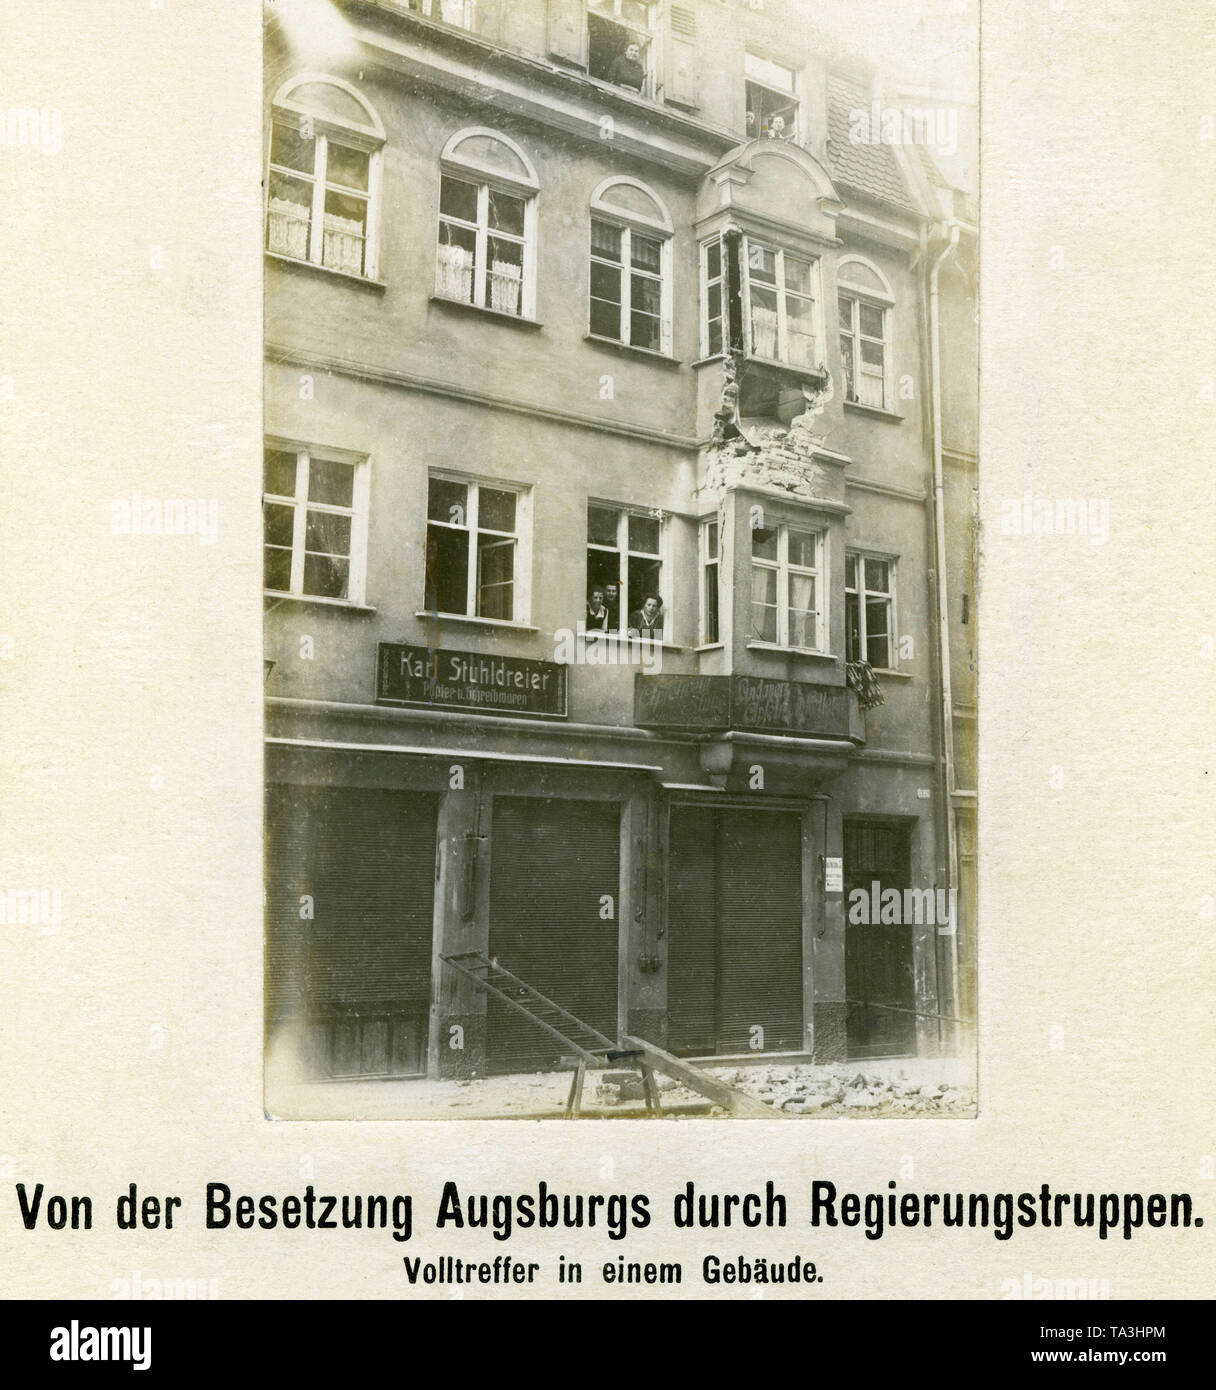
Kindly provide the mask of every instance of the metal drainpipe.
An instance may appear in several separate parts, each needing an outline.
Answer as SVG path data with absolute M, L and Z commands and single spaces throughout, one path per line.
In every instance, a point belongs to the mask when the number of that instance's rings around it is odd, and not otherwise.
M 944 262 L 957 249 L 961 229 L 958 222 L 952 221 L 947 224 L 950 235 L 949 242 L 933 263 L 929 273 L 929 292 L 934 490 L 934 517 L 937 581 L 938 636 L 943 728 L 943 778 L 945 786 L 948 890 L 958 888 L 958 852 L 953 797 L 956 789 L 953 738 L 953 719 L 946 561 L 939 302 L 939 271 Z M 943 1010 L 940 998 L 938 1007 L 943 1012 L 958 1016 L 958 920 L 950 937 L 951 989 L 949 1008 Z

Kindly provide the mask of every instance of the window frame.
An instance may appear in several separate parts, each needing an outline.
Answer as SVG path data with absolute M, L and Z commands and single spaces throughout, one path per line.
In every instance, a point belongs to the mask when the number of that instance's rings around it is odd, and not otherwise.
M 742 127 L 747 139 L 761 139 L 766 138 L 762 130 L 749 131 L 747 127 L 747 87 L 752 86 L 760 88 L 772 96 L 783 100 L 794 106 L 794 118 L 783 141 L 798 144 L 802 143 L 803 104 L 801 89 L 801 69 L 793 67 L 752 50 L 744 50 L 744 117 Z M 748 58 L 779 68 L 790 74 L 791 88 L 787 93 L 757 77 L 748 75 Z
M 729 341 L 729 307 L 727 302 L 726 249 L 720 233 L 701 241 L 699 259 L 701 294 L 700 335 L 700 355 L 702 360 L 723 356 L 727 353 Z M 710 335 L 709 290 L 713 282 L 720 286 L 720 307 L 721 341 L 717 349 L 713 348 Z M 718 246 L 719 270 L 717 277 L 709 277 L 709 250 L 712 245 Z
M 847 548 L 846 552 L 844 578 L 845 612 L 845 661 L 865 660 L 877 672 L 889 674 L 899 672 L 897 583 L 898 557 L 884 552 Z M 886 601 L 888 608 L 888 665 L 876 666 L 869 662 L 869 637 L 866 631 L 866 601 L 872 598 Z M 865 560 L 878 561 L 887 565 L 888 591 L 870 590 L 866 587 Z M 863 654 L 849 656 L 848 600 L 849 596 L 858 597 L 859 629 L 859 644 Z M 849 585 L 849 560 L 860 561 L 861 587 Z
M 264 252 L 295 264 L 305 264 L 360 280 L 379 280 L 380 224 L 382 213 L 383 152 L 386 141 L 385 129 L 373 108 L 352 84 L 323 73 L 299 73 L 280 88 L 271 104 L 266 147 L 264 213 Z M 271 188 L 273 174 L 284 178 L 306 181 L 312 184 L 307 257 L 297 257 L 270 248 Z M 365 199 L 367 207 L 361 273 L 327 264 L 324 258 L 326 192 L 331 189 L 346 197 Z M 368 125 L 348 122 L 291 100 L 292 91 L 310 85 L 330 85 L 355 101 L 368 117 Z M 368 153 L 368 186 L 366 191 L 328 181 L 329 145 L 331 135 L 335 143 Z M 276 125 L 299 133 L 311 127 L 313 134 L 313 169 L 309 173 L 272 162 Z
M 286 598 L 351 607 L 366 607 L 367 554 L 370 501 L 370 456 L 342 449 L 268 436 L 263 443 L 263 454 L 272 451 L 296 455 L 295 491 L 292 497 L 267 492 L 263 478 L 263 503 L 293 507 L 293 530 L 291 550 L 291 575 L 287 591 L 266 587 L 263 557 L 263 592 L 266 597 Z M 306 544 L 308 511 L 350 516 L 351 524 L 347 595 L 343 598 L 311 593 L 303 589 L 305 562 L 307 553 Z M 310 501 L 307 494 L 312 459 L 351 466 L 354 471 L 351 507 Z M 267 545 L 263 538 L 263 556 Z
M 599 341 L 613 342 L 636 350 L 670 357 L 673 353 L 674 286 L 674 229 L 669 212 L 657 194 L 645 184 L 631 177 L 615 176 L 601 182 L 591 196 L 588 229 L 588 335 Z M 632 330 L 631 313 L 632 275 L 631 254 L 633 233 L 660 242 L 660 269 L 657 278 L 660 283 L 659 348 L 653 349 L 633 344 L 626 336 L 608 337 L 593 330 L 591 317 L 592 293 L 590 266 L 595 263 L 615 265 L 596 256 L 594 244 L 594 224 L 596 220 L 614 226 L 622 232 L 621 260 L 615 267 L 621 270 L 620 326 Z M 653 203 L 656 215 L 652 218 L 620 208 L 605 200 L 612 189 L 622 185 L 638 190 Z
M 699 601 L 698 646 L 703 647 L 722 646 L 722 520 L 719 515 L 702 518 L 699 529 Z M 716 601 L 715 624 L 716 630 L 710 635 L 708 620 L 711 571 Z M 711 529 L 716 533 L 715 539 L 714 554 L 710 554 L 709 536 Z
M 436 193 L 434 297 L 447 303 L 462 304 L 480 311 L 535 323 L 538 261 L 537 240 L 539 185 L 533 164 L 517 142 L 489 127 L 467 127 L 455 133 L 446 143 L 440 159 L 440 181 Z M 448 222 L 475 231 L 474 297 L 468 301 L 445 292 L 441 287 L 440 254 L 442 227 Z M 495 308 L 484 300 L 490 272 L 487 253 L 490 236 L 522 244 L 520 305 L 518 315 Z M 524 201 L 524 228 L 522 236 L 489 229 L 489 193 L 493 189 Z M 442 212 L 442 181 L 446 176 L 477 187 L 477 224 Z M 460 146 L 472 137 L 495 141 L 511 152 L 521 165 L 524 173 L 515 176 L 460 153 Z
M 419 614 L 431 618 L 444 618 L 511 627 L 526 627 L 531 623 L 532 489 L 530 485 L 482 475 L 473 475 L 442 468 L 428 468 L 427 475 L 428 500 L 424 510 L 423 566 L 423 596 Z M 513 534 L 479 526 L 480 492 L 483 487 L 514 494 L 516 505 L 512 575 L 512 618 L 506 619 L 487 616 L 477 611 L 480 592 L 477 539 L 481 535 L 509 536 Z M 427 552 L 429 532 L 432 526 L 468 535 L 466 583 L 466 609 L 461 612 L 433 608 L 427 605 Z M 429 489 L 432 478 L 467 487 L 465 525 L 433 520 L 429 514 Z
M 860 256 L 849 256 L 842 259 L 837 265 L 837 341 L 841 355 L 841 380 L 846 389 L 843 398 L 845 403 L 872 410 L 893 411 L 893 369 L 892 314 L 896 301 L 886 277 L 874 263 Z M 883 353 L 882 386 L 882 404 L 878 405 L 862 400 L 855 392 L 858 376 L 862 374 L 861 342 L 879 342 Z M 862 304 L 882 313 L 882 338 L 860 332 Z M 860 285 L 848 280 L 848 270 L 851 265 L 858 265 L 878 281 L 881 289 Z M 840 324 L 840 303 L 843 299 L 851 302 L 851 329 L 845 330 Z M 846 361 L 843 342 L 845 335 L 851 340 L 851 361 Z M 848 394 L 847 387 L 850 366 L 855 394 Z M 879 378 L 870 370 L 863 374 L 875 380 Z
M 787 251 L 785 247 L 753 236 L 744 232 L 741 243 L 741 286 L 743 305 L 743 325 L 745 354 L 750 359 L 810 375 L 815 373 L 815 368 L 790 361 L 788 353 L 789 343 L 787 295 L 802 299 L 811 299 L 814 350 L 823 362 L 825 335 L 823 316 L 822 269 L 821 256 L 798 250 Z M 759 287 L 770 293 L 775 292 L 777 301 L 777 358 L 770 358 L 756 353 L 752 339 L 752 300 L 751 263 L 753 246 L 774 254 L 774 286 L 761 283 Z M 785 258 L 787 254 L 809 264 L 812 291 L 808 297 L 800 291 L 786 289 Z
M 672 567 L 670 563 L 669 513 L 660 508 L 631 505 L 590 497 L 587 502 L 588 511 L 593 507 L 617 513 L 617 543 L 614 547 L 591 541 L 588 525 L 584 554 L 594 550 L 604 554 L 615 554 L 618 558 L 618 582 L 620 590 L 620 627 L 609 631 L 624 637 L 629 627 L 629 562 L 631 558 L 659 562 L 659 591 L 664 619 L 664 643 L 671 643 L 672 597 Z M 628 522 L 632 515 L 658 522 L 659 529 L 659 548 L 657 552 L 633 551 L 629 545 Z M 589 574 L 584 587 L 589 590 Z
M 661 67 L 661 0 L 639 0 L 647 9 L 649 23 L 646 29 L 638 29 L 622 17 L 623 0 L 604 0 L 612 4 L 613 14 L 609 15 L 591 10 L 591 0 L 583 0 L 587 71 L 592 80 L 611 85 L 614 90 L 631 91 L 633 95 L 651 101 L 657 100 Z M 590 73 L 591 29 L 590 21 L 592 17 L 638 36 L 646 75 L 640 92 L 610 84 L 607 78 L 596 78 Z
M 826 527 L 784 520 L 774 521 L 778 539 L 777 559 L 757 558 L 754 552 L 755 531 L 769 527 L 750 527 L 749 534 L 748 644 L 819 655 L 829 655 L 827 642 L 829 631 L 827 616 L 830 610 L 830 587 L 826 564 L 828 532 Z M 815 646 L 795 645 L 789 641 L 790 574 L 811 576 L 815 584 Z M 757 567 L 777 574 L 777 628 L 775 641 L 760 636 L 755 630 L 754 612 L 755 604 L 752 576 Z M 790 530 L 814 536 L 815 542 L 815 563 L 813 567 L 791 565 L 788 558 Z

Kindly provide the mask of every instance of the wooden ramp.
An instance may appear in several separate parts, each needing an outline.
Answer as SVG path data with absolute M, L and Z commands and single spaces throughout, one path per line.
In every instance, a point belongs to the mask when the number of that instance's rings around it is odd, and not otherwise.
M 653 1070 L 668 1076 L 738 1116 L 747 1118 L 782 1119 L 787 1118 L 782 1112 L 770 1107 L 688 1062 L 673 1056 L 649 1041 L 626 1034 L 621 1039 L 622 1046 L 641 1055 Z
M 622 1064 L 641 1073 L 648 1114 L 661 1115 L 658 1089 L 653 1080 L 653 1072 L 660 1072 L 737 1116 L 752 1118 L 786 1118 L 784 1114 L 643 1039 L 624 1034 L 618 1044 L 580 1020 L 482 952 L 470 951 L 439 957 L 450 968 L 478 989 L 528 1017 L 533 1023 L 564 1044 L 571 1055 L 563 1059 L 575 1070 L 566 1110 L 568 1118 L 579 1115 L 586 1070 Z

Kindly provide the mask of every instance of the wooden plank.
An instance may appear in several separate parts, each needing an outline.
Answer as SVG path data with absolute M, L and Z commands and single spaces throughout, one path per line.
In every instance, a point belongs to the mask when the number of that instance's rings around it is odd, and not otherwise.
M 653 1069 L 659 1071 L 709 1099 L 736 1115 L 752 1118 L 783 1119 L 785 1115 L 681 1059 L 677 1058 L 645 1040 L 628 1035 L 621 1038 L 622 1045 L 638 1050 Z

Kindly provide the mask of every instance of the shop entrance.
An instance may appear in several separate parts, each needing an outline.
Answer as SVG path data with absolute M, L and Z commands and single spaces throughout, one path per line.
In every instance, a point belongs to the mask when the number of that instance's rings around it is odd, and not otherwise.
M 266 1013 L 270 1031 L 289 1023 L 301 1041 L 304 1071 L 314 1079 L 411 1076 L 425 1073 L 428 1011 L 430 1002 L 437 797 L 410 791 L 272 783 L 268 789 L 266 819 Z
M 846 822 L 844 828 L 844 880 L 846 915 L 846 994 L 849 1001 L 847 1029 L 849 1056 L 858 1058 L 907 1055 L 916 1053 L 915 991 L 913 961 L 913 928 L 908 925 L 883 925 L 878 920 L 865 924 L 847 924 L 852 890 L 864 890 L 872 919 L 880 915 L 879 904 L 873 904 L 876 883 L 882 891 L 894 887 L 901 895 L 910 884 L 910 837 L 907 828 L 877 823 Z
M 802 946 L 803 925 L 801 816 L 786 812 L 673 807 L 669 822 L 668 963 L 669 1049 L 684 1056 L 801 1050 L 804 1045 Z
M 549 999 L 612 1039 L 617 1036 L 617 993 L 620 867 L 620 810 L 617 804 L 573 799 L 496 797 L 493 804 L 489 955 Z M 491 1073 L 556 1069 L 563 1046 L 520 1013 L 492 998 L 487 1002 L 487 1053 Z

